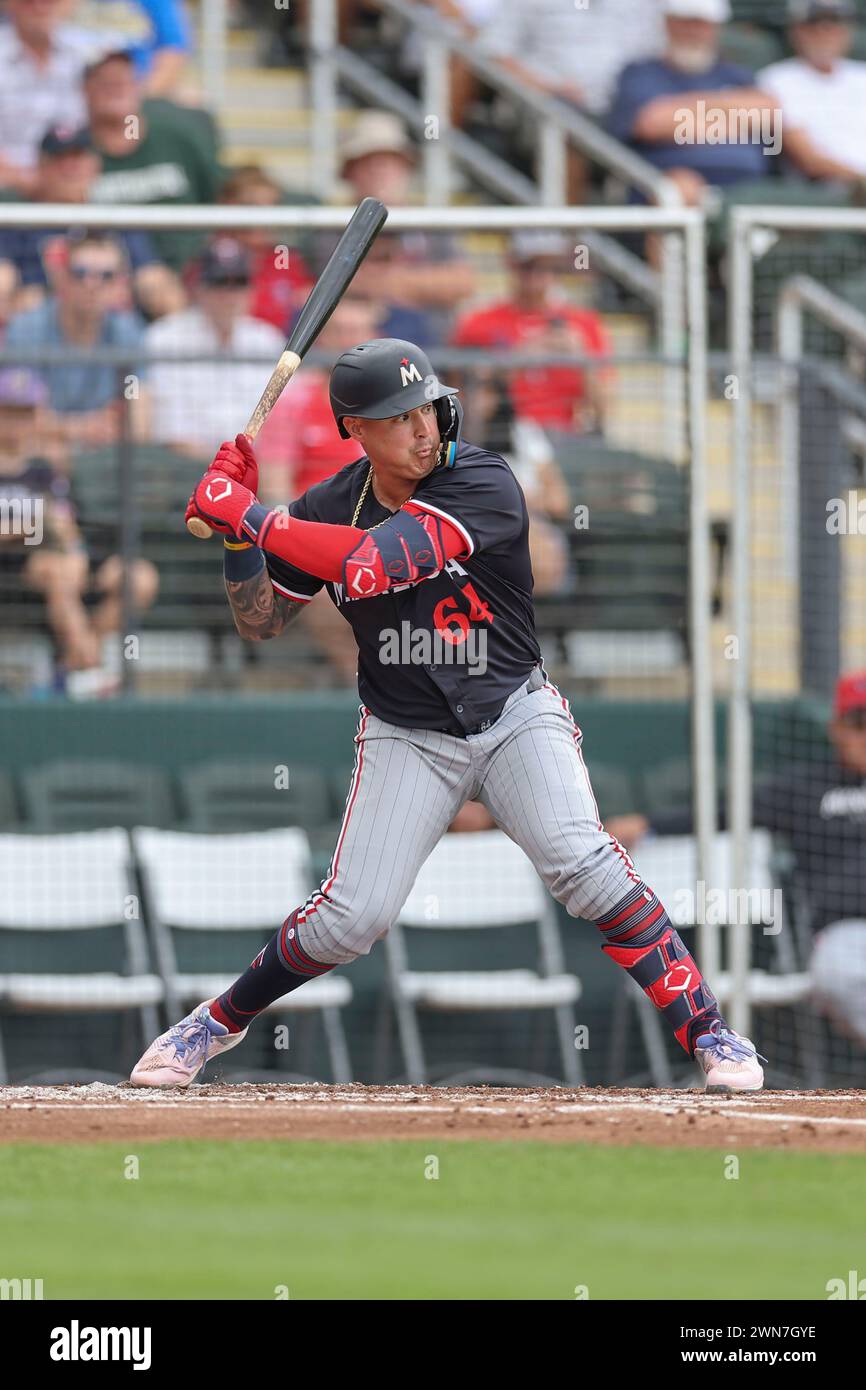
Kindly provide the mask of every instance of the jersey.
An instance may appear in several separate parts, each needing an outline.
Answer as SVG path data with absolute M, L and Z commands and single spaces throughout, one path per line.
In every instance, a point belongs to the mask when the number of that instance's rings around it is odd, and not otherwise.
M 535 628 L 528 537 L 528 516 L 523 494 L 508 464 L 500 456 L 465 443 L 460 445 L 453 469 L 437 468 L 420 482 L 411 499 L 412 506 L 451 523 L 465 538 L 465 552 L 428 577 L 368 598 L 353 598 L 342 585 L 314 578 L 276 556 L 265 553 L 265 561 L 275 590 L 297 601 L 307 602 L 323 587 L 353 631 L 359 648 L 358 686 L 362 703 L 381 719 L 402 727 L 436 730 L 461 736 L 485 730 L 498 717 L 509 695 L 523 683 L 541 659 Z M 369 473 L 369 459 L 361 458 L 307 491 L 289 506 L 289 514 L 301 520 L 349 526 Z M 370 530 L 393 514 L 380 504 L 369 489 L 356 525 Z

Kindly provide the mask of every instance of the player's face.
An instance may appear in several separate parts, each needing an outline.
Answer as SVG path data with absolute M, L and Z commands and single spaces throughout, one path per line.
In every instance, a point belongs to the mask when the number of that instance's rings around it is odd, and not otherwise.
M 838 757 L 843 766 L 866 778 L 866 708 L 851 711 L 843 719 L 835 720 L 831 726 L 830 733 Z
M 367 455 L 378 471 L 400 481 L 418 481 L 432 471 L 436 464 L 440 433 L 434 402 L 428 402 L 423 405 L 399 415 L 382 420 L 355 420 L 356 429 L 350 430 L 363 446 Z

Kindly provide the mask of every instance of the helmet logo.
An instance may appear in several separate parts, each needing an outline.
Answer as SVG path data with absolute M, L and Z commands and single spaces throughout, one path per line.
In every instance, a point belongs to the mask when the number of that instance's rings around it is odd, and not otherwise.
M 422 378 L 417 366 L 415 363 L 404 357 L 401 361 L 401 383 L 404 388 L 412 382 L 416 381 L 420 382 Z

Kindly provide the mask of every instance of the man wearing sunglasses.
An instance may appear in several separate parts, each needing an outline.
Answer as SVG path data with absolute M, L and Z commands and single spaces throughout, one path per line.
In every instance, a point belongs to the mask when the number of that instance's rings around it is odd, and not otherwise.
M 866 670 L 843 675 L 836 684 L 832 714 L 827 727 L 829 747 L 755 787 L 753 802 L 753 825 L 768 829 L 784 841 L 793 853 L 795 888 L 804 901 L 812 929 L 817 932 L 810 967 L 817 1001 L 822 1005 L 840 1031 L 866 1044 Z M 684 806 L 646 818 L 638 814 L 608 819 L 607 829 L 630 850 L 649 833 L 662 834 L 688 833 L 692 827 L 690 810 Z
M 123 249 L 114 237 L 94 233 L 65 239 L 53 252 L 47 272 L 55 293 L 38 307 L 14 317 L 8 326 L 6 346 L 24 351 L 70 349 L 70 361 L 43 364 L 38 370 L 48 389 L 50 405 L 66 443 L 95 449 L 114 442 L 119 434 L 124 399 L 129 401 L 132 433 L 139 439 L 147 434 L 147 406 L 142 382 L 143 372 L 137 360 L 142 341 L 142 322 L 129 308 L 129 273 Z M 128 361 L 120 366 L 93 360 L 94 351 L 105 347 L 128 350 Z

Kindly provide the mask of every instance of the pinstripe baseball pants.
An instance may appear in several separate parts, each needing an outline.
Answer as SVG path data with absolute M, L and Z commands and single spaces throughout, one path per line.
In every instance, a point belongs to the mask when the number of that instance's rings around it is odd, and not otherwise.
M 582 733 L 574 723 L 567 704 L 539 667 L 508 699 L 501 715 L 487 731 L 465 738 L 387 724 L 362 706 L 356 739 L 357 754 L 342 826 L 327 879 L 298 912 L 294 926 L 299 947 L 317 962 L 342 965 L 367 952 L 390 929 L 409 893 L 421 866 L 467 799 L 482 801 L 500 827 L 522 847 L 555 899 L 571 914 L 602 923 L 627 900 L 640 898 L 643 884 L 623 846 L 602 828 L 581 749 Z

